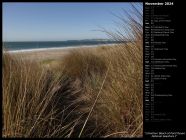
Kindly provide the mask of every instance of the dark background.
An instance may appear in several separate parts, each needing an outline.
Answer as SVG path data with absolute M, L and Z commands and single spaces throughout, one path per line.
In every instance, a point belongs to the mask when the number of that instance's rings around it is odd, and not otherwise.
M 173 5 L 170 9 L 170 6 L 161 6 L 164 8 L 158 8 L 158 10 L 155 9 L 155 14 L 167 14 L 167 12 L 170 16 L 171 14 L 172 22 L 167 25 L 171 28 L 174 28 L 175 30 L 174 36 L 166 37 L 159 37 L 155 40 L 161 41 L 159 40 L 163 40 L 168 41 L 167 46 L 168 44 L 169 51 L 165 51 L 168 53 L 156 54 L 155 53 L 155 57 L 159 57 L 163 56 L 163 58 L 168 58 L 172 57 L 177 59 L 177 60 L 175 64 L 179 67 L 175 68 L 169 68 L 166 72 L 166 73 L 171 75 L 171 78 L 169 78 L 165 81 L 160 81 L 158 85 L 155 85 L 154 89 L 156 94 L 160 91 L 169 91 L 174 96 L 168 98 L 164 97 L 158 97 L 158 98 L 161 103 L 159 106 L 155 106 L 158 110 L 158 112 L 163 112 L 167 114 L 171 120 L 172 121 L 166 121 L 148 122 L 144 122 L 144 132 L 186 132 L 185 122 L 186 118 L 185 112 L 186 108 L 186 100 L 184 96 L 185 96 L 186 92 L 185 87 L 186 89 L 186 69 L 185 65 L 186 57 L 185 51 L 184 51 L 186 46 L 184 40 L 182 39 L 184 27 L 179 23 L 183 23 L 183 16 L 180 15 L 183 14 L 183 11 L 180 13 L 178 9 L 178 0 L 177 3 L 174 0 L 174 7 Z M 151 136 L 147 136 L 143 135 L 147 138 Z M 158 2 L 162 2 L 160 1 L 155 1 Z M 182 17 L 180 20 L 180 16 Z M 165 74 L 165 70 L 163 73 Z M 151 2 L 153 1 L 148 1 Z M 184 9 L 179 9 L 182 10 Z

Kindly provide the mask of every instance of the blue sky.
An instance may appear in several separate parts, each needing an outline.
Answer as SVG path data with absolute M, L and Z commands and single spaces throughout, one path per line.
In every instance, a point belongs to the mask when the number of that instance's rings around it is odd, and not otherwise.
M 123 13 L 121 8 L 128 10 L 132 7 L 127 3 L 3 3 L 3 41 L 55 41 L 79 39 L 105 38 L 108 38 L 105 34 L 99 31 L 93 31 L 99 29 L 99 26 L 103 27 L 110 30 L 115 28 L 116 26 L 113 22 L 119 20 L 110 13 L 112 12 L 118 15 Z

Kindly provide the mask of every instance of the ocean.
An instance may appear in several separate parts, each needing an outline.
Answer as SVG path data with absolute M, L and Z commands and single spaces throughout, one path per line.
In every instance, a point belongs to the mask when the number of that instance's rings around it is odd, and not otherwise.
M 8 51 L 16 52 L 23 51 L 43 50 L 55 48 L 63 48 L 72 47 L 89 46 L 103 45 L 110 44 L 115 44 L 118 42 L 109 40 L 93 39 L 87 39 L 85 40 L 77 40 L 59 41 L 41 41 L 23 42 L 3 42 L 3 48 Z

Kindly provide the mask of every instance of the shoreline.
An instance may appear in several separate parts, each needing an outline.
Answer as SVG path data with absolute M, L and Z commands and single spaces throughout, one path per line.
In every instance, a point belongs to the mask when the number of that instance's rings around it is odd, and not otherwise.
M 78 48 L 76 49 L 81 48 L 90 48 L 94 47 L 109 46 L 113 46 L 117 44 L 115 43 L 111 44 L 105 44 L 91 45 L 87 45 L 75 46 L 61 47 L 44 48 L 29 49 L 15 50 L 3 50 L 3 53 L 12 53 L 10 54 L 14 53 L 12 54 L 24 53 L 39 52 L 48 51 L 52 50 L 50 51 L 63 50 L 75 49 Z
M 77 47 L 73 46 L 69 47 L 65 47 L 49 48 L 45 48 L 35 49 L 25 50 L 19 51 L 21 50 L 11 51 L 3 51 L 3 53 L 10 53 L 8 54 L 13 55 L 19 58 L 21 58 L 25 60 L 29 60 L 40 61 L 52 59 L 55 60 L 62 60 L 63 58 L 64 57 L 69 54 L 71 50 L 82 49 L 88 48 L 92 48 L 93 50 L 93 48 L 104 47 L 104 46 L 106 47 L 110 47 L 115 45 L 117 44 L 103 44 L 101 45 L 84 45 Z

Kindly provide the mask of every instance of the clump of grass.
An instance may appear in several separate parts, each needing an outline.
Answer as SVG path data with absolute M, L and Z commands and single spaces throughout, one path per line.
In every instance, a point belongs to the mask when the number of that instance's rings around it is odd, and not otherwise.
M 64 106 L 63 103 L 59 103 L 60 98 L 67 92 L 63 86 L 67 87 L 63 81 L 64 86 L 60 82 L 64 79 L 61 77 L 54 77 L 51 72 L 45 70 L 41 68 L 39 64 L 34 62 L 26 62 L 9 55 L 10 54 L 4 54 L 3 57 L 3 137 L 65 137 L 69 136 L 70 132 L 73 128 L 78 118 L 73 119 L 68 123 L 65 122 L 65 118 L 71 115 L 66 110 L 67 106 Z M 63 90 L 63 94 L 58 91 Z M 60 108 L 59 105 L 63 105 Z M 73 91 L 70 92 L 73 93 Z
M 81 53 L 86 54 L 90 56 L 95 55 L 98 57 L 92 57 L 91 63 L 96 64 L 91 66 L 91 69 L 87 68 L 87 70 L 84 66 L 88 67 L 90 63 L 86 56 L 87 55 L 78 55 L 82 52 L 76 51 L 67 57 L 71 62 L 65 61 L 63 63 L 68 71 L 69 78 L 75 79 L 80 81 L 81 85 L 79 88 L 81 88 L 81 93 L 79 99 L 84 104 L 77 109 L 85 114 L 86 114 L 88 119 L 87 120 L 85 116 L 85 125 L 82 126 L 81 137 L 96 137 L 100 136 L 111 137 L 125 137 L 142 136 L 143 129 L 142 128 L 143 116 L 142 107 L 143 103 L 142 72 L 142 50 L 137 48 L 133 44 L 129 45 L 123 44 L 114 47 L 105 53 L 94 53 L 94 51 L 85 50 Z M 94 71 L 93 67 L 97 67 L 97 71 Z M 101 65 L 96 65 L 98 60 Z M 74 69 L 77 73 L 74 75 Z M 73 67 L 72 71 L 68 68 L 72 68 Z M 101 73 L 97 73 L 98 70 Z
M 65 57 L 64 58 L 62 64 L 66 67 L 64 73 L 70 77 L 77 78 L 78 78 L 84 81 L 84 78 L 91 76 L 92 73 L 99 75 L 101 75 L 105 72 L 106 66 L 106 65 L 103 59 L 102 60 L 102 56 L 98 56 L 97 54 L 92 52 L 91 49 L 84 49 L 80 50 L 80 49 L 78 50 L 72 50 L 70 54 Z

